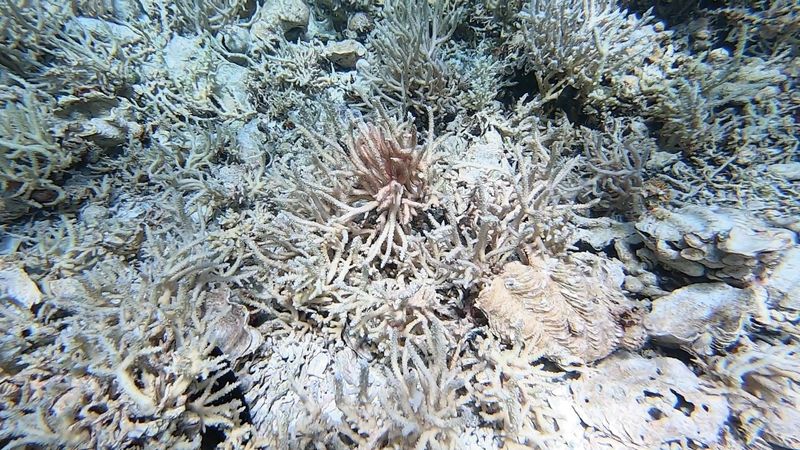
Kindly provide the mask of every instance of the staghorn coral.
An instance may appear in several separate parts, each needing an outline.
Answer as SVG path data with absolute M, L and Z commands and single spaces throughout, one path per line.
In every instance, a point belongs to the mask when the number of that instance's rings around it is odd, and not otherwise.
M 356 399 L 344 397 L 346 384 L 342 378 L 337 378 L 337 406 L 344 414 L 344 423 L 340 430 L 361 446 L 387 448 L 400 444 L 411 444 L 416 448 L 457 448 L 458 437 L 465 421 L 463 406 L 464 398 L 458 393 L 463 381 L 456 369 L 456 355 L 449 359 L 447 336 L 442 324 L 436 319 L 429 320 L 421 318 L 417 321 L 421 327 L 419 340 L 406 335 L 405 342 L 401 345 L 396 334 L 391 331 L 391 352 L 388 356 L 388 364 L 379 376 L 383 377 L 383 382 L 370 384 L 371 372 L 363 365 L 357 385 L 359 394 Z
M 756 56 L 768 57 L 784 53 L 794 56 L 798 55 L 798 45 L 797 32 L 800 26 L 800 9 L 796 3 L 786 0 L 749 0 L 747 1 L 728 1 L 712 6 L 706 5 L 695 14 L 701 18 L 695 22 L 701 22 L 700 30 L 694 32 L 694 39 L 702 43 L 735 42 L 744 39 L 747 43 L 747 52 Z
M 576 0 L 550 1 L 543 0 L 532 0 L 525 5 L 518 16 L 521 32 L 512 38 L 511 45 L 518 53 L 518 64 L 535 79 L 539 101 L 544 104 L 556 99 L 567 86 L 572 86 L 582 96 L 586 96 L 599 87 L 604 78 L 612 74 L 623 73 L 634 66 L 652 51 L 655 32 L 648 26 L 649 16 L 637 17 L 620 8 L 615 1 L 605 0 L 582 1 Z
M 586 162 L 585 175 L 589 180 L 587 184 L 592 190 L 585 197 L 602 199 L 597 207 L 608 210 L 617 211 L 634 215 L 641 212 L 644 206 L 645 190 L 645 167 L 656 146 L 653 140 L 649 138 L 645 123 L 637 120 L 628 120 L 616 119 L 608 121 L 603 132 L 594 131 L 584 127 L 581 131 L 587 144 L 584 150 L 584 157 Z
M 401 279 L 382 279 L 365 286 L 342 288 L 341 302 L 331 306 L 328 311 L 341 318 L 347 325 L 344 335 L 352 347 L 362 352 L 368 351 L 380 353 L 384 352 L 390 339 L 389 330 L 402 330 L 409 334 L 421 319 L 432 320 L 439 318 L 454 321 L 458 319 L 460 308 L 459 302 L 455 302 L 437 293 L 431 280 L 419 279 L 406 283 Z M 448 331 L 455 336 L 466 335 L 468 325 L 459 326 L 452 323 Z
M 452 181 L 443 190 L 441 201 L 444 211 L 444 220 L 434 222 L 435 228 L 427 234 L 428 240 L 420 250 L 424 254 L 430 276 L 470 289 L 501 268 L 506 262 L 517 259 L 525 261 L 530 254 L 544 252 L 550 255 L 562 255 L 574 242 L 574 219 L 591 206 L 592 202 L 585 204 L 576 202 L 574 184 L 582 182 L 574 179 L 574 172 L 581 159 L 565 157 L 565 143 L 558 138 L 559 131 L 547 128 L 542 130 L 536 124 L 524 143 L 503 140 L 497 130 L 488 130 L 479 143 L 467 149 L 463 162 L 455 164 L 452 171 L 444 175 Z
M 459 79 L 453 67 L 449 66 L 446 60 L 448 50 L 446 46 L 461 19 L 463 12 L 459 0 L 437 0 L 432 2 L 420 0 L 392 0 L 386 2 L 383 10 L 384 18 L 376 24 L 369 40 L 369 68 L 364 74 L 377 88 L 378 95 L 389 104 L 402 107 L 402 109 L 423 113 L 430 107 L 437 115 L 453 111 L 455 95 L 459 90 Z
M 564 374 L 546 371 L 534 349 L 517 347 L 505 348 L 495 337 L 482 335 L 481 331 L 475 330 L 473 339 L 466 342 L 459 361 L 469 398 L 475 414 L 485 423 L 497 428 L 499 432 L 496 441 L 491 448 L 513 448 L 517 445 L 549 449 L 582 446 L 585 438 L 579 417 L 568 405 L 572 398 L 563 379 Z
M 460 416 L 461 402 L 457 392 L 461 382 L 447 354 L 448 345 L 444 327 L 434 319 L 417 321 L 421 328 L 418 340 L 407 335 L 402 345 L 393 331 L 386 366 L 377 368 L 348 348 L 330 347 L 324 338 L 310 335 L 300 336 L 290 335 L 291 339 L 276 340 L 266 360 L 253 363 L 243 376 L 258 437 L 257 445 L 280 446 L 289 444 L 289 448 L 301 448 L 313 442 L 325 442 L 332 445 L 371 448 L 393 448 L 411 443 L 416 448 L 456 448 L 457 433 L 463 422 Z
M 0 238 L 0 447 L 272 448 L 518 448 L 691 447 L 796 446 L 791 426 L 793 401 L 798 302 L 795 288 L 797 219 L 796 50 L 792 8 L 783 0 L 732 2 L 719 9 L 698 5 L 699 20 L 649 25 L 649 13 L 637 17 L 608 0 L 533 2 L 305 0 L 139 0 L 12 0 L 0 5 L 0 104 L 9 106 L 3 142 L 67 153 L 73 160 L 29 184 L 58 187 L 57 203 L 40 208 L 11 191 Z M 737 314 L 716 314 L 701 332 L 675 333 L 686 346 L 714 335 L 714 355 L 696 353 L 691 362 L 664 361 L 664 340 L 655 340 L 629 363 L 607 352 L 639 344 L 638 313 L 629 307 L 654 302 L 654 318 L 677 285 L 698 281 L 681 275 L 668 250 L 702 259 L 704 274 L 768 295 L 746 328 Z M 481 302 L 519 267 L 529 279 L 543 278 L 566 321 L 528 321 L 516 329 Z M 679 208 L 687 200 L 747 207 L 759 220 L 742 220 L 732 211 L 715 209 L 696 233 L 637 232 L 630 217 L 659 228 L 662 207 Z M 559 340 L 546 333 L 538 347 L 501 338 L 544 323 L 569 332 Z M 722 381 L 734 414 L 727 425 L 717 396 L 687 368 Z M 737 223 L 722 231 L 707 222 Z
M 56 205 L 64 200 L 65 195 L 60 183 L 65 171 L 72 167 L 81 157 L 80 149 L 72 149 L 63 147 L 49 131 L 54 120 L 48 111 L 53 108 L 53 104 L 35 94 L 30 86 L 23 84 L 15 88 L 3 86 L 3 94 L 0 103 L 2 110 L 0 118 L 0 185 L 2 208 L 0 219 L 4 223 L 28 213 L 30 209 Z
M 0 64 L 11 73 L 54 92 L 60 89 L 67 91 L 84 88 L 105 89 L 110 92 L 131 82 L 135 76 L 127 61 L 141 50 L 139 44 L 143 34 L 133 22 L 119 24 L 81 16 L 75 3 L 68 4 L 38 0 L 27 2 L 7 2 L 0 6 L 3 18 L 0 22 L 2 56 Z
M 3 368 L 0 414 L 5 425 L 0 433 L 9 448 L 23 448 L 27 445 L 81 447 L 146 441 L 171 446 L 199 446 L 198 431 L 211 426 L 232 430 L 240 426 L 239 413 L 242 406 L 238 400 L 223 400 L 237 385 L 219 382 L 228 369 L 225 359 L 211 356 L 213 322 L 200 322 L 195 306 L 204 289 L 202 274 L 209 270 L 203 252 L 193 254 L 196 244 L 174 250 L 172 259 L 137 272 L 118 259 L 107 258 L 100 264 L 78 276 L 69 278 L 51 277 L 46 280 L 46 293 L 43 306 L 29 315 L 28 327 L 37 331 L 28 334 L 17 324 L 8 329 L 29 335 L 30 350 L 17 358 L 15 368 Z M 17 321 L 5 300 L 2 304 L 4 321 Z
M 342 420 L 334 402 L 335 392 L 333 370 L 334 364 L 349 371 L 358 369 L 359 365 L 354 353 L 347 348 L 327 347 L 325 336 L 291 333 L 284 337 L 287 331 L 278 329 L 274 335 L 266 339 L 268 350 L 261 355 L 261 359 L 246 364 L 240 372 L 250 410 L 255 435 L 254 444 L 259 448 L 302 448 L 315 442 L 333 442 L 336 438 L 334 424 Z
M 524 344 L 542 356 L 552 359 L 562 365 L 590 362 L 603 358 L 621 347 L 636 348 L 642 343 L 642 332 L 636 306 L 625 297 L 612 283 L 599 260 L 594 263 L 600 266 L 587 273 L 578 272 L 574 262 L 565 264 L 549 258 L 530 258 L 527 266 L 517 262 L 508 263 L 501 274 L 482 290 L 475 304 L 487 317 L 492 331 L 505 341 Z

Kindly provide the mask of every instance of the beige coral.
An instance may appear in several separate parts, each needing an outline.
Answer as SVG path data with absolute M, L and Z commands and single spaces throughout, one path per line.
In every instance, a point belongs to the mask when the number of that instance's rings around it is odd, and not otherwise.
M 369 123 L 351 118 L 351 134 L 344 139 L 345 147 L 332 139 L 303 130 L 326 160 L 332 164 L 337 156 L 345 156 L 347 165 L 342 171 L 356 180 L 352 186 L 333 179 L 334 189 L 319 185 L 312 181 L 306 193 L 324 210 L 323 216 L 334 215 L 334 224 L 349 225 L 361 218 L 363 224 L 357 227 L 359 234 L 365 234 L 366 264 L 381 255 L 381 265 L 385 265 L 394 254 L 404 255 L 408 247 L 405 227 L 430 201 L 431 168 L 433 149 L 438 143 L 433 134 L 433 118 L 430 116 L 427 139 L 424 145 L 418 144 L 416 132 L 408 122 L 394 125 L 385 117 L 383 109 L 379 109 L 385 119 L 378 123 Z M 323 149 L 319 142 L 325 142 L 334 152 L 333 156 Z
M 518 262 L 507 263 L 501 274 L 493 279 L 481 293 L 476 304 L 487 316 L 492 331 L 506 341 L 522 343 L 537 350 L 542 355 L 563 364 L 591 362 L 603 358 L 621 346 L 636 347 L 643 339 L 637 307 L 600 275 L 598 270 L 592 269 L 587 273 L 574 263 L 545 258 L 530 258 L 530 265 L 526 266 Z

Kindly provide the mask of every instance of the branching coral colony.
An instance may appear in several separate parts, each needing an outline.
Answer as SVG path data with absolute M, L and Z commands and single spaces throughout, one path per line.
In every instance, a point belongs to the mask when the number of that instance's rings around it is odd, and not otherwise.
M 408 122 L 392 126 L 385 114 L 380 125 L 369 124 L 351 117 L 344 118 L 349 123 L 350 131 L 344 147 L 329 138 L 303 130 L 318 152 L 315 161 L 323 171 L 331 170 L 323 166 L 323 161 L 335 165 L 338 158 L 344 158 L 348 165 L 340 170 L 333 170 L 329 181 L 333 186 L 326 188 L 310 180 L 304 180 L 303 193 L 310 198 L 314 206 L 323 210 L 315 216 L 325 220 L 332 218 L 336 226 L 355 227 L 357 236 L 364 234 L 364 243 L 369 249 L 364 263 L 368 263 L 381 254 L 381 265 L 385 265 L 393 254 L 403 259 L 408 248 L 407 230 L 412 219 L 429 207 L 431 201 L 432 163 L 437 142 L 434 138 L 433 129 L 434 117 L 430 115 L 427 138 L 424 145 L 418 145 L 416 132 Z M 331 150 L 322 149 L 321 143 L 329 145 Z M 342 184 L 351 180 L 356 182 L 349 186 Z
M 276 0 L 74 1 L 10 0 L 0 3 L 0 380 L 0 448 L 343 448 L 492 449 L 798 448 L 800 259 L 800 161 L 797 125 L 800 7 L 788 0 L 729 2 L 566 0 L 511 2 L 456 0 L 332 1 Z

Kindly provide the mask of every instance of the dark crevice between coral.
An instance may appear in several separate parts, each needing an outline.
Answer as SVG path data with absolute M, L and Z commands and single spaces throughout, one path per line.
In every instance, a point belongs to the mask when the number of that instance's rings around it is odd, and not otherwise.
M 586 105 L 578 90 L 568 85 L 559 93 L 558 97 L 543 106 L 547 119 L 554 120 L 563 115 L 572 123 L 578 127 L 583 126 L 593 129 L 599 129 L 600 123 L 596 117 L 585 112 Z M 517 70 L 508 78 L 509 86 L 501 89 L 496 98 L 503 104 L 506 109 L 512 109 L 514 105 L 524 98 L 528 101 L 532 101 L 541 90 L 536 79 L 534 72 L 525 72 Z
M 295 43 L 299 42 L 301 37 L 306 33 L 305 27 L 294 27 L 284 32 L 284 37 L 288 42 Z
M 257 10 L 259 6 L 259 0 L 247 0 L 241 7 L 242 9 L 238 16 L 241 21 L 245 22 L 249 20 L 253 17 Z
M 699 1 L 695 0 L 622 0 L 618 3 L 623 7 L 640 16 L 649 10 L 652 10 L 651 14 L 657 19 L 671 27 L 685 22 L 701 15 L 701 11 L 707 9 L 716 9 L 721 7 L 728 6 L 728 2 L 724 1 L 703 0 Z
M 243 390 L 240 385 L 224 396 L 212 404 L 217 405 L 222 405 L 237 400 L 241 403 L 242 409 L 239 415 L 239 421 L 244 424 L 252 423 L 249 407 L 246 401 Z M 214 449 L 226 440 L 226 434 L 224 430 L 214 426 L 210 426 L 204 428 L 201 432 L 201 449 Z M 238 382 L 236 374 L 229 368 L 223 376 L 216 380 L 212 390 L 217 391 L 222 389 L 227 386 Z M 210 356 L 213 357 L 218 357 L 224 354 L 219 348 L 215 347 Z
M 685 364 L 688 368 L 696 368 L 696 363 L 695 365 L 696 358 L 693 354 L 683 349 L 676 347 L 667 346 L 652 344 L 652 348 L 657 348 L 659 352 L 662 356 L 679 360 Z M 649 345 L 644 348 L 650 347 Z
M 509 85 L 500 90 L 497 99 L 507 108 L 512 108 L 514 104 L 526 96 L 529 99 L 533 98 L 540 90 L 533 72 L 524 72 L 517 70 L 507 80 Z

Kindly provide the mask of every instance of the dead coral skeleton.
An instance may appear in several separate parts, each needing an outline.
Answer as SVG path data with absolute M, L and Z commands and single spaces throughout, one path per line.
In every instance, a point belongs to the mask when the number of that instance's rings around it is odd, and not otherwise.
M 800 418 L 800 367 L 797 343 L 771 345 L 765 342 L 755 342 L 746 340 L 729 355 L 715 357 L 710 361 L 709 368 L 712 373 L 724 382 L 731 391 L 728 395 L 734 414 L 737 418 L 737 426 L 745 438 L 747 444 L 755 448 L 769 448 L 776 446 L 790 448 L 800 446 L 800 435 L 796 426 Z
M 457 369 L 457 353 L 448 356 L 449 343 L 446 329 L 441 322 L 435 319 L 419 318 L 420 336 L 400 336 L 391 329 L 390 334 L 390 352 L 386 368 L 382 373 L 386 385 L 380 390 L 369 389 L 370 372 L 365 366 L 359 380 L 359 394 L 357 402 L 343 396 L 344 385 L 341 379 L 337 380 L 337 405 L 343 413 L 348 426 L 341 429 L 352 440 L 368 448 L 379 446 L 390 447 L 400 442 L 413 444 L 415 449 L 436 448 L 454 448 L 464 424 L 463 409 L 464 398 L 458 393 L 464 382 Z M 364 438 L 361 433 L 366 433 L 371 439 Z M 383 420 L 376 423 L 375 416 Z
M 692 444 L 713 446 L 719 442 L 721 432 L 729 415 L 729 407 L 726 400 L 713 385 L 699 378 L 679 360 L 665 357 L 646 359 L 636 355 L 620 354 L 603 361 L 594 369 L 590 369 L 570 385 L 574 398 L 574 407 L 581 419 L 587 426 L 588 441 L 593 443 L 592 448 L 599 448 L 599 442 L 605 442 L 602 448 L 619 449 L 643 449 L 662 448 L 665 444 L 678 443 L 685 447 Z
M 582 426 L 578 417 L 566 404 L 572 400 L 567 386 L 561 383 L 563 374 L 546 371 L 535 349 L 518 346 L 507 348 L 493 336 L 482 336 L 482 330 L 474 330 L 474 337 L 459 349 L 462 353 L 458 360 L 473 411 L 484 422 L 498 428 L 497 438 L 506 446 L 513 448 L 517 445 L 548 449 L 580 447 L 584 439 Z
M 544 136 L 536 129 L 526 143 L 517 143 L 502 139 L 495 129 L 486 133 L 487 143 L 468 150 L 466 160 L 452 166 L 455 177 L 442 195 L 441 203 L 444 208 L 444 220 L 429 219 L 434 226 L 426 235 L 428 239 L 419 251 L 425 253 L 424 261 L 429 261 L 428 271 L 432 278 L 444 278 L 443 282 L 450 283 L 470 289 L 501 268 L 506 262 L 518 259 L 524 261 L 531 255 L 541 253 L 561 255 L 574 243 L 574 218 L 581 212 L 588 209 L 596 200 L 585 204 L 576 202 L 572 186 L 575 169 L 580 163 L 581 158 L 564 158 L 562 154 L 565 150 L 560 142 L 553 142 L 546 146 Z

